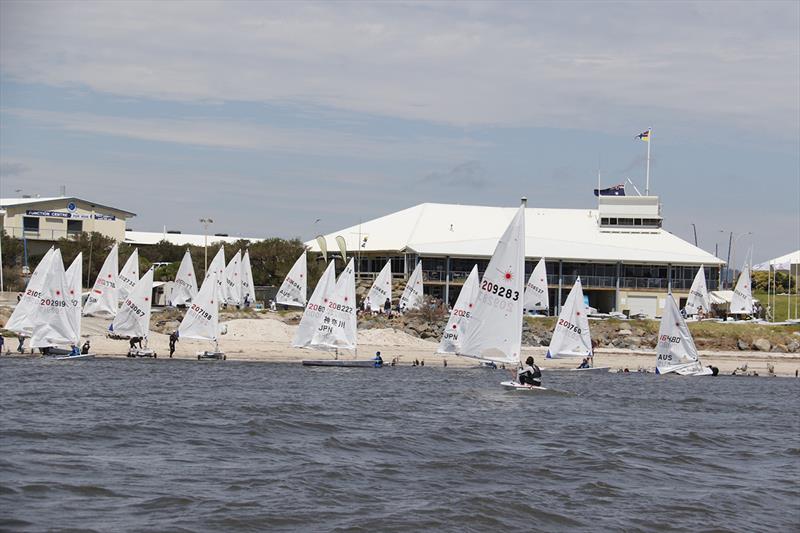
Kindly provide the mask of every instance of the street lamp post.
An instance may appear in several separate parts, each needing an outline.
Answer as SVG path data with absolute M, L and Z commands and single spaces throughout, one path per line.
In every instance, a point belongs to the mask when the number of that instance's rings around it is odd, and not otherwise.
M 213 220 L 210 218 L 201 218 L 200 221 L 204 226 L 204 278 L 207 277 L 208 258 L 207 257 L 207 246 L 208 228 L 209 224 L 213 223 Z
M 731 261 L 733 262 L 734 266 L 734 275 L 735 273 L 735 250 L 737 241 L 742 237 L 748 235 L 752 235 L 752 232 L 745 232 L 740 234 L 735 237 L 734 238 L 732 242 L 731 255 Z M 730 281 L 733 282 L 733 279 Z

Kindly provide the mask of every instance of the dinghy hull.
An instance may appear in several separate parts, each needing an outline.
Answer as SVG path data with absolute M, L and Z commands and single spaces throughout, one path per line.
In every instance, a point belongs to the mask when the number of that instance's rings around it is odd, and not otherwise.
M 538 386 L 524 385 L 514 381 L 504 381 L 506 382 L 501 382 L 501 386 L 507 390 L 519 391 L 536 392 L 541 392 L 549 390 L 544 387 Z
M 339 367 L 349 367 L 370 368 L 375 366 L 375 360 L 303 360 L 301 365 L 305 366 Z

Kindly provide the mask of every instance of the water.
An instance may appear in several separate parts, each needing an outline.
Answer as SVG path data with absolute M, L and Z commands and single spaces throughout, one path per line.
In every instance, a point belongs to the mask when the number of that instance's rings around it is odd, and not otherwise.
M 638 374 L 580 375 L 546 374 L 546 384 L 571 394 L 513 393 L 498 388 L 504 372 L 447 368 L 311 369 L 293 365 L 109 359 L 64 363 L 3 357 L 0 361 L 0 529 L 37 531 L 47 529 L 222 531 L 300 530 L 305 531 L 596 531 L 600 530 L 787 531 L 800 529 L 800 380 L 720 377 L 695 379 Z

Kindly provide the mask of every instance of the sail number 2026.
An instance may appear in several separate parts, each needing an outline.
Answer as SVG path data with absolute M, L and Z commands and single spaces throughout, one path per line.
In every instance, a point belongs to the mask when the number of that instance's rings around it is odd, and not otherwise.
M 481 289 L 493 294 L 510 299 L 514 301 L 518 300 L 519 296 L 519 292 L 499 285 L 486 280 L 482 281 Z

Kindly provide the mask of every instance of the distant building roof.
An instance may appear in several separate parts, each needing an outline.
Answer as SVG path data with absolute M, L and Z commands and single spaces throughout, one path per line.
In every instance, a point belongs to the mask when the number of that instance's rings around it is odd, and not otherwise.
M 137 214 L 115 207 L 109 206 L 77 197 L 39 197 L 35 198 L 0 198 L 0 208 L 15 207 L 25 205 L 34 205 L 40 203 L 46 203 L 56 201 L 78 201 L 92 205 L 99 208 L 117 211 L 125 214 L 129 217 L 133 217 Z
M 488 257 L 493 253 L 498 239 L 514 215 L 516 208 L 425 203 L 325 235 L 329 250 L 336 250 L 335 236 L 342 235 L 350 251 L 358 250 L 360 244 L 361 252 L 416 253 L 425 256 Z M 695 265 L 721 265 L 724 261 L 661 228 L 601 228 L 598 222 L 598 209 L 564 209 L 526 208 L 526 256 L 530 258 L 540 257 L 580 261 L 590 261 Z M 320 251 L 315 239 L 305 243 L 313 251 Z
M 162 241 L 166 241 L 172 244 L 182 246 L 194 245 L 195 246 L 204 246 L 207 236 L 201 235 L 177 233 L 149 232 L 126 230 L 125 237 L 125 243 L 136 245 L 153 245 Z M 208 235 L 208 244 L 221 243 L 229 244 L 234 243 L 240 240 L 246 240 L 252 242 L 257 242 L 265 239 L 257 238 L 233 236 L 224 236 Z

